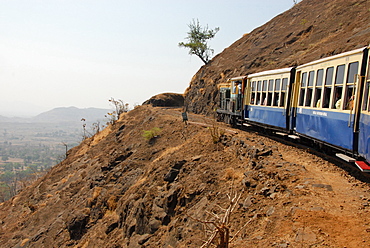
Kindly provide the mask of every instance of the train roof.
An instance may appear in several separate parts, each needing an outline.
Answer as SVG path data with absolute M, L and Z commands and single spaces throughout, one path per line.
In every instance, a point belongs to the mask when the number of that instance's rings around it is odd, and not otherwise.
M 331 56 L 323 58 L 318 60 L 312 61 L 308 63 L 297 66 L 297 70 L 298 69 L 302 67 L 308 66 L 320 63 L 330 60 L 339 58 L 355 54 L 360 53 L 361 53 L 366 49 L 369 47 L 363 47 L 361 48 L 346 52 Z
M 289 68 L 284 68 L 271 70 L 260 72 L 252 74 L 249 74 L 248 77 L 249 78 L 263 76 L 278 74 L 290 72 L 294 67 L 287 67 Z
M 241 76 L 237 77 L 229 78 L 228 81 L 232 81 L 241 80 L 245 79 L 247 76 Z

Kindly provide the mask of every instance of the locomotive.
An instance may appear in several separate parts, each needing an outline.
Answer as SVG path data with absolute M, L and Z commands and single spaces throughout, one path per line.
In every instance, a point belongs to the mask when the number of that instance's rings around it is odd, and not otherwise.
M 220 100 L 219 107 L 216 112 L 218 120 L 234 125 L 259 126 L 276 134 L 292 139 L 308 140 L 312 143 L 338 151 L 337 156 L 349 162 L 354 162 L 361 171 L 370 172 L 370 69 L 369 46 L 317 60 L 294 67 L 271 70 L 228 79 L 227 82 L 218 85 Z

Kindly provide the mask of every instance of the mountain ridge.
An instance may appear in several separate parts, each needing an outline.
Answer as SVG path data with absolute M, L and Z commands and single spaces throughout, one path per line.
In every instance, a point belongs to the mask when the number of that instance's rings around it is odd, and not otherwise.
M 41 113 L 33 117 L 10 117 L 0 116 L 0 122 L 15 122 L 38 123 L 48 123 L 71 122 L 80 122 L 83 117 L 87 122 L 92 123 L 97 121 L 106 119 L 105 116 L 108 112 L 112 112 L 112 110 L 91 107 L 87 108 L 79 108 L 72 106 L 68 107 L 58 107 Z

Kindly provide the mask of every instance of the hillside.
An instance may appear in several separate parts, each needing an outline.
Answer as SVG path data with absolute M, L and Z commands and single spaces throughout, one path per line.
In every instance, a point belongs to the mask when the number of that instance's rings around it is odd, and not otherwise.
M 54 167 L 45 175 L 7 201 L 0 204 L 0 247 L 68 247 L 81 248 L 200 247 L 215 234 L 213 224 L 223 218 L 227 209 L 234 208 L 226 225 L 217 224 L 223 228 L 229 228 L 232 248 L 255 247 L 370 247 L 370 176 L 336 160 L 318 156 L 310 149 L 302 149 L 275 141 L 251 130 L 242 131 L 214 121 L 212 114 L 217 101 L 216 85 L 230 77 L 264 70 L 293 65 L 367 45 L 370 41 L 369 0 L 304 0 L 291 9 L 238 40 L 197 72 L 185 94 L 185 104 L 188 109 L 189 124 L 182 122 L 182 109 L 169 106 L 174 99 L 178 107 L 183 99 L 180 95 L 162 94 L 149 99 L 147 103 L 121 115 L 120 119 L 95 135 L 68 151 L 66 159 Z M 217 235 L 213 242 L 215 248 L 219 240 Z M 248 21 L 247 11 L 243 21 Z
M 240 231 L 231 247 L 370 247 L 370 191 L 368 178 L 355 170 L 350 170 L 351 176 L 339 167 L 318 157 L 296 148 L 281 144 L 251 132 L 242 132 L 195 114 L 189 114 L 190 123 L 186 126 L 182 121 L 181 112 L 175 109 L 157 108 L 146 105 L 137 108 L 122 116 L 120 120 L 92 138 L 86 140 L 70 151 L 66 160 L 52 168 L 50 172 L 11 200 L 0 205 L 0 242 L 3 247 L 199 247 L 206 238 L 203 224 L 196 220 L 209 220 L 213 218 L 207 212 L 214 211 L 221 216 L 223 211 L 219 207 L 226 208 L 228 204 L 227 194 L 232 190 L 242 195 L 230 220 L 231 236 Z M 143 130 L 150 130 L 155 127 L 162 129 L 160 135 L 150 141 L 142 138 Z
M 224 82 L 229 78 L 267 70 L 287 67 L 305 63 L 324 57 L 366 46 L 370 44 L 370 0 L 303 0 L 287 11 L 277 16 L 262 26 L 245 35 L 212 59 L 210 63 L 202 67 L 192 79 L 189 87 L 185 93 L 185 104 L 188 110 L 196 113 L 211 114 L 217 105 L 217 84 Z M 240 25 L 248 21 L 247 13 L 245 17 L 240 19 Z

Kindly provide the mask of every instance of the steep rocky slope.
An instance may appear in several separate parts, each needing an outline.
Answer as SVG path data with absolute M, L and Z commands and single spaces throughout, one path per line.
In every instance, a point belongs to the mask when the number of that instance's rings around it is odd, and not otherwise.
M 370 202 L 369 179 L 355 170 L 349 170 L 357 179 L 335 165 L 307 152 L 281 144 L 251 132 L 243 132 L 194 114 L 189 114 L 189 122 L 187 126 L 182 121 L 181 112 L 175 109 L 157 108 L 148 105 L 138 107 L 121 117 L 119 121 L 71 150 L 66 160 L 52 168 L 48 174 L 10 200 L 0 205 L 0 247 L 200 247 L 210 234 L 205 232 L 206 226 L 201 221 L 213 221 L 216 215 L 222 217 L 230 202 L 227 195 L 240 197 L 230 218 L 230 231 L 234 247 L 370 247 Z M 151 130 L 160 127 L 161 133 L 149 141 L 143 137 L 143 130 Z
M 262 26 L 245 35 L 212 59 L 210 63 L 202 67 L 193 78 L 185 94 L 185 104 L 189 110 L 198 113 L 211 114 L 217 103 L 217 84 L 223 82 L 228 78 L 271 69 L 275 69 L 293 66 L 354 49 L 370 45 L 370 0 L 304 0 L 287 11 L 277 16 Z M 243 22 L 248 22 L 248 10 L 246 10 L 246 16 L 239 19 L 239 25 L 243 25 Z

